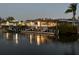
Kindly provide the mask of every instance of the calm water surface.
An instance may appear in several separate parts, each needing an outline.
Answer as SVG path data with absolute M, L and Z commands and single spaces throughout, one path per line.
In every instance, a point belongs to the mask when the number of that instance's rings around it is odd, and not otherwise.
M 23 54 L 30 55 L 28 54 L 34 55 L 43 54 L 41 55 L 46 54 L 58 55 L 71 54 L 79 54 L 79 39 L 77 38 L 74 39 L 75 36 L 71 37 L 73 38 L 65 37 L 66 40 L 72 39 L 73 40 L 78 39 L 76 41 L 70 42 L 71 41 L 67 42 L 63 42 L 63 40 L 57 39 L 59 37 L 56 36 L 44 34 L 40 34 L 26 33 L 22 34 L 14 33 L 7 33 L 9 32 L 6 33 L 0 32 L 0 54 L 21 54 L 25 55 Z

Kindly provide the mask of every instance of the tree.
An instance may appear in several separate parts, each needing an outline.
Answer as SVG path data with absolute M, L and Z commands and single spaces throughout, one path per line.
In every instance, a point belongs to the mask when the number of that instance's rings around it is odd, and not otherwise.
M 64 12 L 67 13 L 73 13 L 73 15 L 72 19 L 75 20 L 77 18 L 75 18 L 77 7 L 77 3 L 73 3 L 71 4 L 70 4 L 69 8 Z
M 5 20 L 12 22 L 10 21 L 13 21 L 16 19 L 14 17 L 9 17 Z
M 5 21 L 4 18 L 0 17 L 0 22 L 4 22 Z
M 2 21 L 2 18 L 0 16 L 0 21 Z

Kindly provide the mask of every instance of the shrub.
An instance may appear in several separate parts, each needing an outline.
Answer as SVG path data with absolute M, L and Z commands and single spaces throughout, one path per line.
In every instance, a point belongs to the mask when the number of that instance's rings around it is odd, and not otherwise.
M 77 33 L 77 26 L 72 25 L 74 24 L 68 23 L 63 23 L 65 24 L 61 24 L 58 26 L 59 32 L 59 34 L 68 34 Z

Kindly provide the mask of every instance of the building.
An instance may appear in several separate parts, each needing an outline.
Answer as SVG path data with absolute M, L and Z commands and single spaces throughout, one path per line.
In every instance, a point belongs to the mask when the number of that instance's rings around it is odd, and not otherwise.
M 26 25 L 33 29 L 41 30 L 44 31 L 42 30 L 47 30 L 49 28 L 55 28 L 56 27 L 58 23 L 57 24 L 58 20 L 46 19 L 36 19 L 34 20 L 28 20 L 26 21 Z
M 3 23 L 2 21 L 0 25 L 3 26 L 16 26 L 17 25 L 17 21 L 13 21 L 11 22 L 7 21 L 3 21 Z

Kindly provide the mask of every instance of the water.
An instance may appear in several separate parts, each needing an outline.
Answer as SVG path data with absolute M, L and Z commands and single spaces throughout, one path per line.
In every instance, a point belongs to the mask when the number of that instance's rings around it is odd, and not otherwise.
M 60 39 L 58 39 L 58 36 L 49 35 L 45 34 L 41 34 L 27 33 L 21 34 L 15 33 L 11 33 L 5 32 L 7 33 L 1 32 L 0 33 L 0 54 L 3 54 L 1 55 L 5 54 L 6 56 L 6 54 L 11 55 L 9 54 L 15 55 L 13 54 L 17 54 L 21 55 L 19 54 L 24 55 L 44 55 L 42 54 L 47 55 L 62 55 L 67 54 L 65 55 L 79 54 L 79 39 L 74 36 L 69 37 L 69 36 L 63 38 L 63 36 L 60 37 Z

